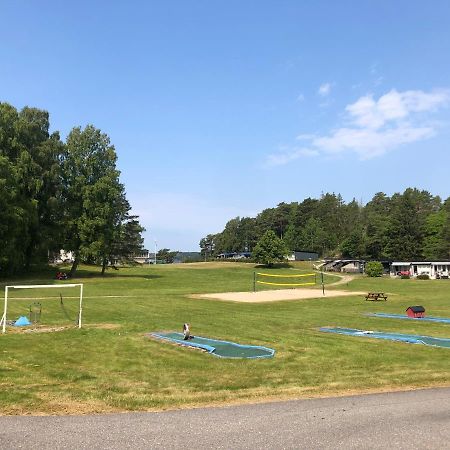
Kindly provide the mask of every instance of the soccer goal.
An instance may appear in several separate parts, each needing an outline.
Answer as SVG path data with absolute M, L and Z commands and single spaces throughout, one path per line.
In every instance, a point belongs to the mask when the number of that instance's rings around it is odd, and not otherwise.
M 64 316 L 67 320 L 73 320 L 78 328 L 82 328 L 82 312 L 83 290 L 83 284 L 58 284 L 54 285 L 15 285 L 5 286 L 4 309 L 0 324 L 3 334 L 6 330 L 8 307 L 10 314 L 14 314 L 25 313 L 25 305 L 31 301 L 35 302 L 28 306 L 30 314 L 32 314 L 32 308 L 39 304 L 39 316 L 40 318 L 42 305 L 36 301 L 45 301 L 48 306 L 49 314 L 53 320 L 59 320 L 57 315 Z M 66 303 L 64 303 L 62 294 L 49 296 L 43 294 L 40 290 L 53 289 L 63 290 L 68 288 L 76 289 L 76 293 L 66 298 Z M 14 290 L 36 290 L 33 296 L 12 296 L 10 292 Z M 70 299 L 72 308 L 68 312 L 68 299 Z M 73 307 L 73 300 L 76 304 L 75 310 Z M 21 304 L 20 309 L 18 309 L 17 304 Z M 72 319 L 70 318 L 70 314 L 73 314 Z

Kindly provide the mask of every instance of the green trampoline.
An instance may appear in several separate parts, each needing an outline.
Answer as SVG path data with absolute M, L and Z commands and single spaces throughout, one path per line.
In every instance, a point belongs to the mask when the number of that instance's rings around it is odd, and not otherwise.
M 319 330 L 323 332 L 342 334 L 346 335 L 391 340 L 404 342 L 414 344 L 421 344 L 438 347 L 450 348 L 450 339 L 446 338 L 438 338 L 429 336 L 417 335 L 413 335 L 398 333 L 383 332 L 367 330 L 362 330 L 349 328 L 333 327 L 323 327 Z
M 156 338 L 181 345 L 201 349 L 217 357 L 226 358 L 248 358 L 252 359 L 259 358 L 270 358 L 274 356 L 275 352 L 273 349 L 261 346 L 246 345 L 238 344 L 233 342 L 200 337 L 194 337 L 188 340 L 184 340 L 184 336 L 182 333 L 172 332 L 168 332 L 164 333 L 161 332 L 157 333 L 150 333 L 150 336 Z

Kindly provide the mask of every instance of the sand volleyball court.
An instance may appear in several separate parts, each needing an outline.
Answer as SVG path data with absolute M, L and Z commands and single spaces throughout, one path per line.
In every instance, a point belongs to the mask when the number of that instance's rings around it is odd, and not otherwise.
M 328 290 L 326 288 L 324 296 L 321 289 L 311 289 L 303 288 L 301 289 L 291 289 L 269 290 L 254 292 L 231 292 L 207 294 L 201 294 L 192 296 L 196 298 L 203 298 L 250 303 L 256 303 L 289 300 L 329 298 L 333 297 L 352 296 L 366 295 L 366 293 L 362 292 L 339 290 Z

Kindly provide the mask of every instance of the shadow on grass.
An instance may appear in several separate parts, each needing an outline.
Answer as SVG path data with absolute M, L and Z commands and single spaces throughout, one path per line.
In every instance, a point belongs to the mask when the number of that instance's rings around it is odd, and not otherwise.
M 91 279 L 95 278 L 100 279 L 125 278 L 134 278 L 151 279 L 164 278 L 160 275 L 150 274 L 129 274 L 121 272 L 120 270 L 112 272 L 108 271 L 103 275 L 99 272 L 94 272 L 90 270 L 84 269 L 80 269 L 76 271 L 75 276 L 71 279 Z
M 42 281 L 46 280 L 51 281 L 59 281 L 55 279 L 56 272 L 64 272 L 68 274 L 70 271 L 70 266 L 64 265 L 43 265 L 39 266 L 32 266 L 29 270 L 10 275 L 2 275 L 0 278 L 0 286 L 14 281 Z M 161 278 L 164 276 L 154 274 L 126 273 L 125 271 L 134 268 L 132 267 L 124 267 L 116 270 L 112 269 L 108 269 L 103 276 L 101 273 L 101 268 L 98 266 L 83 266 L 77 270 L 74 277 L 66 281 L 84 279 L 98 279 L 129 278 L 156 279 Z

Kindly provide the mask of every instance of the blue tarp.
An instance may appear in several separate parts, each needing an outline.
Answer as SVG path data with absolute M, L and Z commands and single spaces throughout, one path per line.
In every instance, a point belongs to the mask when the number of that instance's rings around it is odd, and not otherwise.
M 15 321 L 14 326 L 26 326 L 31 325 L 31 323 L 26 316 L 21 316 L 20 318 Z
M 450 325 L 450 318 L 432 317 L 433 316 L 418 318 L 412 318 L 405 315 L 398 314 L 380 313 L 370 313 L 367 315 L 371 316 L 385 318 L 406 319 L 420 321 L 438 322 L 445 323 L 449 323 Z

